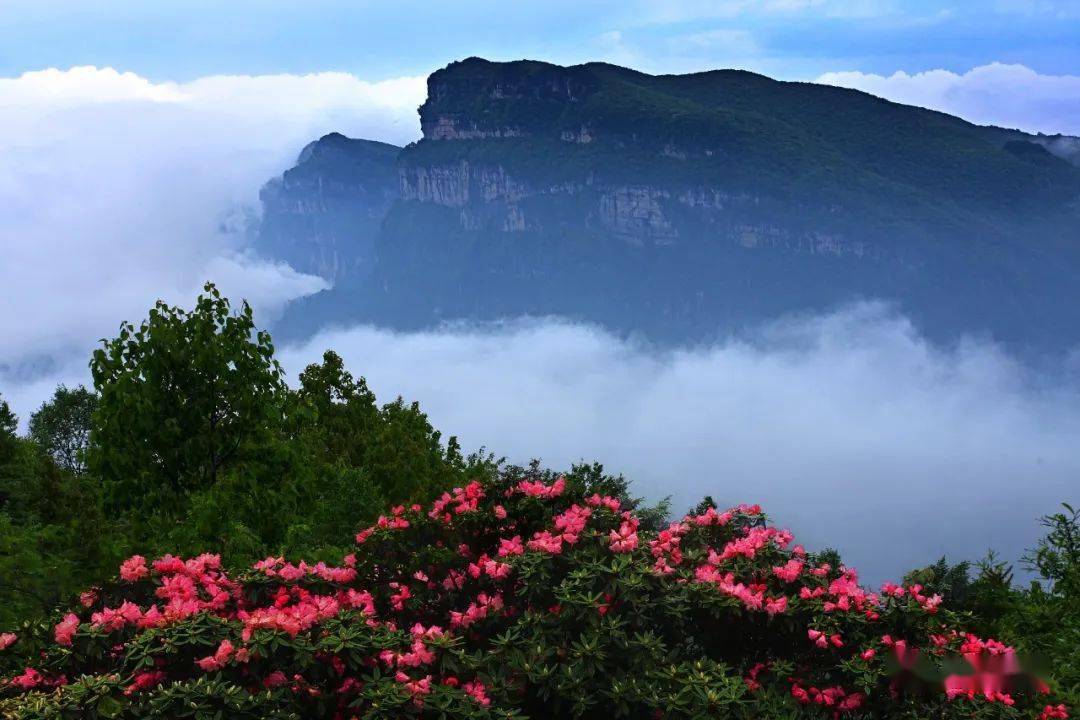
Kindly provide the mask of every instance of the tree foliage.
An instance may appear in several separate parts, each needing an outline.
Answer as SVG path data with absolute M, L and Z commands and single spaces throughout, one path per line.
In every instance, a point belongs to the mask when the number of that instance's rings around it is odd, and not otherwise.
M 189 553 L 211 548 L 240 566 L 271 552 L 307 553 L 311 557 L 337 553 L 358 520 L 369 520 L 387 503 L 427 499 L 468 477 L 492 472 L 496 462 L 489 456 L 463 457 L 455 438 L 444 440 L 417 405 L 398 399 L 380 406 L 362 378 L 354 379 L 332 351 L 303 373 L 295 390 L 287 388 L 269 336 L 256 327 L 250 306 L 235 308 L 210 284 L 189 310 L 158 302 L 139 326 L 127 323 L 94 354 L 91 365 L 96 390 L 62 388 L 31 417 L 29 439 L 17 436 L 17 419 L 6 404 L 0 405 L 0 628 L 45 612 L 80 587 L 105 577 L 121 556 L 132 552 Z
M 147 507 L 173 507 L 190 493 L 211 487 L 229 470 L 260 459 L 267 452 L 282 421 L 282 399 L 286 391 L 281 368 L 274 359 L 270 335 L 256 329 L 251 308 L 245 301 L 237 313 L 231 312 L 230 302 L 210 283 L 191 311 L 158 302 L 139 327 L 123 322 L 118 336 L 94 352 L 90 368 L 100 397 L 90 452 L 91 468 L 109 486 L 111 506 L 126 510 L 133 501 Z
M 53 397 L 29 417 L 29 438 L 49 454 L 60 468 L 72 473 L 81 474 L 86 470 L 86 453 L 89 443 L 92 416 L 97 407 L 97 395 L 81 385 L 71 390 L 61 384 L 54 393 Z

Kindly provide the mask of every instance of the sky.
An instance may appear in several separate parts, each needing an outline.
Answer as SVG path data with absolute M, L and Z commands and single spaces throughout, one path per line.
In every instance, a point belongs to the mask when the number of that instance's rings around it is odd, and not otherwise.
M 258 217 L 258 188 L 289 167 L 304 144 L 330 131 L 403 144 L 420 136 L 416 108 L 424 99 L 426 74 L 452 60 L 478 54 L 494 59 L 534 58 L 564 63 L 603 59 L 651 72 L 683 72 L 738 66 L 785 79 L 837 84 L 991 123 L 1038 132 L 1080 134 L 1080 2 L 994 2 L 949 3 L 831 0 L 452 2 L 74 2 L 0 0 L 0 391 L 24 421 L 61 383 L 86 383 L 89 352 L 125 320 L 138 321 L 157 298 L 189 305 L 204 281 L 213 279 L 229 296 L 251 300 L 260 323 L 270 323 L 288 301 L 326 287 L 323 281 L 251 251 L 247 230 Z M 758 501 L 813 546 L 836 545 L 878 580 L 942 555 L 976 558 L 990 546 L 1014 557 L 1038 536 L 1036 517 L 1075 497 L 1080 468 L 1080 354 L 1034 369 L 982 338 L 946 348 L 932 346 L 887 306 L 870 303 L 823 316 L 777 319 L 748 335 L 708 346 L 661 351 L 555 318 L 404 334 L 371 327 L 331 328 L 305 344 L 279 348 L 287 370 L 293 375 L 331 346 L 387 401 L 399 394 L 422 403 L 436 426 L 472 450 L 483 445 L 520 463 L 537 456 L 554 466 L 600 459 L 652 499 L 671 493 L 679 510 L 707 493 L 732 503 Z
M 82 3 L 57 0 L 3 0 L 0 4 L 0 74 L 11 75 L 45 67 L 107 65 L 134 71 L 155 80 L 189 80 L 207 75 L 300 73 L 335 70 L 373 79 L 428 73 L 452 60 L 478 54 L 498 61 L 526 57 L 569 63 L 601 59 L 630 64 L 650 72 L 677 72 L 732 65 L 793 79 L 811 79 L 826 71 L 852 70 L 879 74 L 943 69 L 959 72 L 992 62 L 1021 63 L 1044 75 L 1074 72 L 1080 59 L 1077 25 L 1080 3 L 1075 0 L 968 0 L 949 2 L 873 0 L 520 0 L 440 0 L 305 0 L 235 0 L 225 3 L 208 0 L 102 0 Z

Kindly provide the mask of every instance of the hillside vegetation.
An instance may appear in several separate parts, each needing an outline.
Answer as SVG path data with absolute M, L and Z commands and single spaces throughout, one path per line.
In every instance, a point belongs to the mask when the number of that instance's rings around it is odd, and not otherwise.
M 249 307 L 235 308 L 210 285 L 189 311 L 159 303 L 140 326 L 126 325 L 93 356 L 94 391 L 62 388 L 29 422 L 29 437 L 18 436 L 14 414 L 0 401 L 0 716 L 16 718 L 160 718 L 601 717 L 1065 718 L 1080 689 L 1080 522 L 1071 508 L 1045 519 L 1047 537 L 1027 557 L 1041 582 L 1015 588 L 1009 567 L 989 559 L 976 568 L 939 562 L 875 592 L 831 550 L 802 547 L 753 505 L 720 510 L 708 499 L 672 524 L 666 506 L 646 506 L 633 497 L 626 481 L 590 464 L 561 473 L 509 466 L 484 453 L 465 457 L 452 437 L 445 442 L 414 403 L 377 404 L 365 382 L 350 375 L 333 352 L 303 372 L 295 389 L 286 385 L 269 336 L 257 330 Z

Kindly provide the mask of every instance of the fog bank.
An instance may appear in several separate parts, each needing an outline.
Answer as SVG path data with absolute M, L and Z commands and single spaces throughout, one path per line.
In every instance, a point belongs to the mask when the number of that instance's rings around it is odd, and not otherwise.
M 404 334 L 364 326 L 326 332 L 301 346 L 283 348 L 282 361 L 293 375 L 328 348 L 337 350 L 353 373 L 365 375 L 382 401 L 398 395 L 419 400 L 436 427 L 473 449 L 484 445 L 518 463 L 537 456 L 552 467 L 594 459 L 631 478 L 637 491 L 655 499 L 670 494 L 679 513 L 708 493 L 721 503 L 758 502 L 811 547 L 835 546 L 871 580 L 882 580 L 941 556 L 978 559 L 991 547 L 1013 558 L 1040 536 L 1037 518 L 1076 496 L 1080 474 L 1080 388 L 1062 369 L 1052 380 L 1023 367 L 993 345 L 970 341 L 950 350 L 937 349 L 920 337 L 905 319 L 871 303 L 826 316 L 796 318 L 771 324 L 753 336 L 708 347 L 665 352 L 623 341 L 595 329 L 551 320 Z

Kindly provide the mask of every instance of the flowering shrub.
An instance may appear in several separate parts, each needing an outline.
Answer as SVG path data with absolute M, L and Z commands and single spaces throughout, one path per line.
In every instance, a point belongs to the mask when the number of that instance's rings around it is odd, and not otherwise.
M 0 636 L 0 716 L 18 718 L 326 718 L 430 716 L 443 718 L 594 717 L 664 718 L 1068 718 L 1068 711 L 1038 679 L 1024 672 L 1010 647 L 962 631 L 957 616 L 919 586 L 886 585 L 877 594 L 859 586 L 855 570 L 830 564 L 794 543 L 791 533 L 769 526 L 757 505 L 694 513 L 658 532 L 646 531 L 620 498 L 593 493 L 580 482 L 490 479 L 452 490 L 428 506 L 399 506 L 356 535 L 357 550 L 333 565 L 268 558 L 231 577 L 217 556 L 132 558 L 121 564 L 119 580 L 83 594 L 78 604 L 42 631 Z

